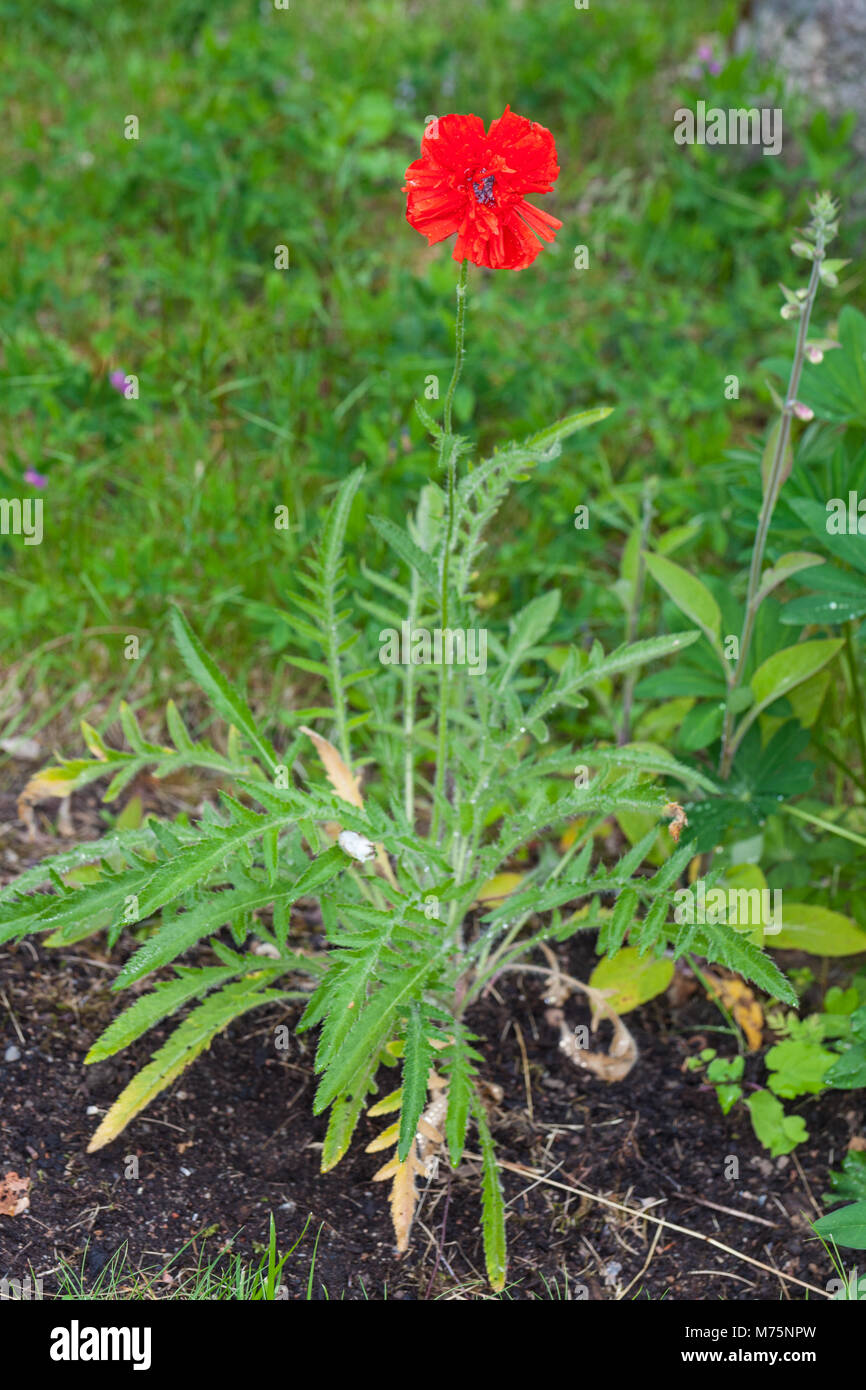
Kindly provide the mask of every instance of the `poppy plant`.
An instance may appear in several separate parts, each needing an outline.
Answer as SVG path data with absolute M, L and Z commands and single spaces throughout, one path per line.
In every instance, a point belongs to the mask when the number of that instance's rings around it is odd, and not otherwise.
M 526 200 L 526 194 L 550 192 L 559 173 L 555 144 L 550 130 L 507 109 L 485 132 L 483 121 L 474 114 L 448 114 L 429 123 L 422 140 L 421 157 L 406 170 L 407 219 L 432 245 L 456 233 L 454 259 L 493 269 L 524 269 L 536 259 L 543 240 L 551 242 L 562 223 Z

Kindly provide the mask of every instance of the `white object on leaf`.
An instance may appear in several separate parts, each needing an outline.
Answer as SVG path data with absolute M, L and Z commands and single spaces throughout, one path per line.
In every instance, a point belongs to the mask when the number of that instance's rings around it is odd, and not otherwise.
M 375 854 L 375 849 L 373 843 L 363 836 L 349 830 L 342 830 L 338 837 L 338 842 L 343 850 L 351 857 L 361 862 L 365 862 L 373 858 Z

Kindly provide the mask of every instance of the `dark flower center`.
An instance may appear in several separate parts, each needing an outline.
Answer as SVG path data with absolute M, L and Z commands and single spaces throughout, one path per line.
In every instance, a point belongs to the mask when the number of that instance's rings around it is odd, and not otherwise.
M 486 205 L 493 205 L 495 201 L 493 190 L 495 182 L 494 175 L 489 175 L 480 182 L 472 181 L 472 187 L 477 202 Z

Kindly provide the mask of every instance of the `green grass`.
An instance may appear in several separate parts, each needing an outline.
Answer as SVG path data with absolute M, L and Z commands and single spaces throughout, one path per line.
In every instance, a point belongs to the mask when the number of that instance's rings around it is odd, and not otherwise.
M 160 1265 L 138 1266 L 130 1260 L 127 1245 L 119 1247 L 94 1278 L 86 1273 L 86 1251 L 77 1269 L 63 1259 L 56 1274 L 58 1300 L 139 1301 L 166 1299 L 181 1301 L 276 1301 L 286 1296 L 286 1285 L 282 1283 L 283 1271 L 307 1234 L 311 1216 L 293 1245 L 283 1254 L 277 1250 L 275 1221 L 271 1215 L 268 1243 L 258 1251 L 258 1261 L 250 1261 L 236 1251 L 223 1249 L 212 1255 L 208 1249 L 208 1239 L 190 1241 L 175 1255 Z M 306 1298 L 312 1300 L 316 1254 L 321 1226 L 316 1234 L 310 1259 Z
M 4 437 L 0 492 L 20 496 L 27 467 L 45 474 L 45 541 L 37 548 L 0 536 L 7 600 L 0 613 L 0 732 L 30 732 L 98 705 L 104 727 L 125 692 L 147 706 L 173 685 L 165 621 L 169 598 L 180 601 L 206 641 L 216 632 L 223 666 L 266 687 L 274 715 L 299 679 L 280 662 L 291 635 L 281 615 L 300 552 L 317 531 L 337 483 L 360 461 L 369 472 L 353 516 L 348 548 L 371 565 L 388 565 L 365 514 L 402 515 L 429 470 L 427 443 L 410 407 L 431 372 L 446 377 L 455 267 L 448 245 L 430 251 L 404 220 L 403 178 L 428 114 L 470 109 L 490 120 L 508 103 L 555 132 L 563 174 L 545 204 L 566 223 L 556 242 L 526 273 L 471 274 L 468 360 L 456 404 L 457 421 L 486 448 L 501 438 L 499 420 L 526 432 L 571 409 L 602 401 L 617 407 L 609 421 L 541 473 L 530 503 L 513 503 L 480 586 L 495 621 L 554 575 L 564 588 L 563 638 L 622 625 L 610 587 L 644 476 L 660 476 L 659 530 L 698 518 L 694 545 L 724 561 L 742 545 L 729 521 L 729 488 L 739 469 L 722 455 L 764 423 L 770 403 L 758 362 L 788 347 L 775 282 L 789 272 L 790 223 L 816 185 L 830 181 L 844 201 L 853 184 L 846 124 L 834 130 L 785 99 L 786 147 L 781 160 L 673 144 L 673 109 L 699 95 L 726 106 L 745 89 L 775 93 L 776 77 L 733 59 L 716 79 L 687 76 L 699 39 L 732 30 L 735 5 L 625 2 L 580 13 L 560 0 L 349 4 L 275 11 L 234 0 L 207 6 L 175 0 L 152 11 L 82 0 L 69 5 L 0 5 L 7 135 L 3 211 L 7 245 L 1 268 Z M 595 523 L 578 549 L 570 520 L 578 502 L 591 503 Z M 107 382 L 118 368 L 139 377 L 140 399 L 126 401 Z M 741 400 L 724 400 L 723 377 L 740 374 Z M 124 660 L 125 635 L 140 635 L 141 659 Z M 274 270 L 274 246 L 290 246 L 290 270 Z M 590 269 L 573 269 L 576 245 L 590 247 Z M 289 507 L 290 530 L 274 529 L 274 507 Z M 122 138 L 127 115 L 138 116 L 139 140 Z M 846 223 L 846 255 L 859 233 Z

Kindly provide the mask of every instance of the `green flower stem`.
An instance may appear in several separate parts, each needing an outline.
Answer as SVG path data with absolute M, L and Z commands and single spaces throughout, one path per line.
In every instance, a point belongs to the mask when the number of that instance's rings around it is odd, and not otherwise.
M 448 478 L 447 483 L 447 515 L 441 568 L 440 623 L 443 632 L 449 627 L 449 610 L 448 595 L 450 558 L 455 510 L 456 463 L 451 443 L 452 411 L 454 397 L 462 370 L 465 353 L 465 313 L 468 270 L 468 260 L 464 260 L 461 265 L 457 288 L 457 308 L 455 342 L 455 363 L 445 401 L 443 429 L 439 450 L 440 466 L 447 453 Z M 447 730 L 450 671 L 444 660 L 440 672 L 440 690 L 437 756 L 434 783 L 434 800 L 431 829 L 431 836 L 436 839 L 439 833 L 441 799 L 444 793 L 444 782 L 447 753 Z
M 414 775 L 414 748 L 413 744 L 415 720 L 415 667 L 410 661 L 405 670 L 403 723 L 404 743 L 404 807 L 408 825 L 414 828 L 415 818 Z M 413 568 L 412 573 L 408 619 L 412 630 L 417 612 L 419 593 L 419 581 L 417 573 Z
M 798 331 L 788 388 L 782 411 L 781 424 L 769 476 L 766 483 L 751 560 L 744 620 L 736 666 L 730 682 L 723 730 L 720 775 L 727 780 L 740 738 L 734 736 L 732 697 L 741 685 L 749 654 L 758 610 L 760 606 L 759 594 L 765 548 L 772 518 L 784 478 L 784 462 L 790 438 L 792 414 L 803 366 L 810 318 L 820 279 L 821 264 L 824 258 L 825 228 L 818 227 L 809 285 L 798 324 Z
M 805 822 L 862 846 L 866 848 L 866 838 L 821 817 L 803 811 L 791 805 L 783 805 L 780 809 L 787 814 Z
M 634 589 L 627 622 L 626 643 L 632 643 L 637 636 L 644 591 L 646 574 L 645 556 L 652 519 L 655 513 L 653 500 L 657 487 L 657 479 L 650 477 L 644 484 L 640 540 Z M 629 743 L 631 734 L 631 715 L 634 691 L 639 671 L 635 668 L 628 672 L 623 685 L 622 700 L 622 720 L 617 741 L 619 746 Z

